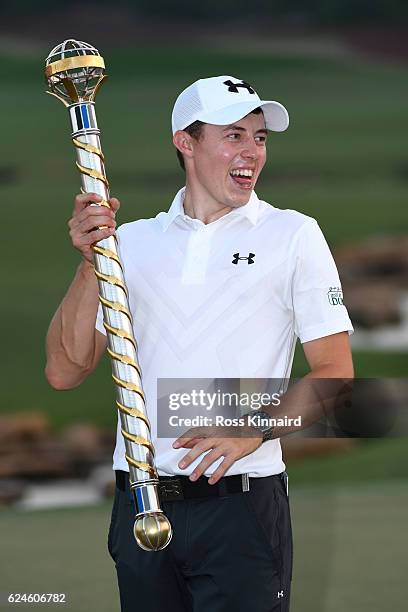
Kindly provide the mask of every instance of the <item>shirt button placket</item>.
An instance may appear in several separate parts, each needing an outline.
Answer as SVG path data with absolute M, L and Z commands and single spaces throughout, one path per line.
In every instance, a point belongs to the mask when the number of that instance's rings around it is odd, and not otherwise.
M 202 284 L 205 279 L 209 256 L 210 252 L 211 238 L 212 231 L 207 226 L 200 224 L 191 234 L 187 249 L 187 256 L 183 271 L 183 283 L 190 284 Z

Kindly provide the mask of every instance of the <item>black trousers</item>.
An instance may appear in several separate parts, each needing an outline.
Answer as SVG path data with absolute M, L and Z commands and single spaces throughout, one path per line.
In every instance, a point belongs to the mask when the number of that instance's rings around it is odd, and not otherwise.
M 288 612 L 292 571 L 292 539 L 289 506 L 284 484 L 279 475 L 261 478 L 250 478 L 250 491 L 230 494 L 224 497 L 164 502 L 163 509 L 173 525 L 173 539 L 166 549 L 156 552 L 147 552 L 139 548 L 133 536 L 134 506 L 129 490 L 116 489 L 108 538 L 108 550 L 116 566 L 122 612 L 248 612 Z

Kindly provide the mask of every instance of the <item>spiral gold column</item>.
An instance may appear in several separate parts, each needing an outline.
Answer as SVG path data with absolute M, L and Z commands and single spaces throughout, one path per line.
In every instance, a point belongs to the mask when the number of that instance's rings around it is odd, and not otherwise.
M 112 375 L 116 391 L 116 404 L 119 411 L 121 427 L 129 470 L 130 485 L 136 508 L 136 519 L 134 527 L 134 535 L 140 547 L 148 551 L 161 550 L 167 546 L 172 536 L 171 525 L 161 509 L 158 490 L 158 475 L 154 462 L 154 449 L 151 441 L 150 426 L 146 411 L 140 366 L 138 362 L 137 345 L 134 335 L 122 265 L 118 253 L 116 235 L 100 240 L 93 248 L 95 272 L 98 280 L 99 296 L 103 311 L 104 325 L 107 333 L 108 353 L 111 359 Z M 76 151 L 76 164 L 81 176 L 82 193 L 97 193 L 103 200 L 95 205 L 109 207 L 109 185 L 106 175 L 95 112 L 94 98 L 104 79 L 104 61 L 95 48 L 81 41 L 68 40 L 53 49 L 47 58 L 45 73 L 50 93 L 62 101 L 68 110 L 72 128 L 72 141 Z

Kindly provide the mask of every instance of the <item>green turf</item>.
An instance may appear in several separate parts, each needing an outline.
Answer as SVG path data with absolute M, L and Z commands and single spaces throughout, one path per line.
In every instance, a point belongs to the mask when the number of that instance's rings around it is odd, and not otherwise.
M 324 487 L 291 489 L 291 509 L 294 528 L 294 587 L 291 612 L 344 612 L 348 610 L 363 612 L 383 612 L 388 609 L 397 612 L 405 611 L 406 601 L 405 553 L 404 528 L 408 499 L 408 488 L 406 481 L 398 483 L 381 482 L 374 485 L 361 484 L 358 488 L 347 485 L 330 488 Z
M 408 377 L 408 357 L 405 352 L 379 351 L 371 351 L 353 350 L 353 358 L 355 369 L 355 376 L 361 378 L 371 378 L 404 377 Z M 299 342 L 296 348 L 292 372 L 293 377 L 303 376 L 309 369 L 302 349 Z
M 0 517 L 0 538 L 2 542 L 3 560 L 0 577 L 0 592 L 3 597 L 5 593 L 66 593 L 66 602 L 65 606 L 53 604 L 35 605 L 24 604 L 24 608 L 46 610 L 68 609 L 77 612 L 112 612 L 119 609 L 113 565 L 107 551 L 106 544 L 109 522 L 110 504 L 106 503 L 99 506 L 77 509 L 67 509 L 30 512 L 4 512 Z M 6 606 L 0 599 L 0 610 L 14 610 L 18 606 Z
M 151 215 L 167 208 L 174 194 L 184 181 L 170 139 L 170 110 L 178 91 L 196 78 L 216 73 L 237 74 L 254 83 L 262 95 L 281 100 L 290 109 L 291 125 L 287 133 L 270 135 L 269 160 L 257 189 L 260 196 L 282 208 L 293 208 L 317 217 L 332 247 L 367 237 L 406 232 L 408 215 L 405 203 L 407 174 L 406 146 L 401 127 L 405 119 L 408 84 L 406 67 L 379 65 L 347 60 L 329 60 L 295 57 L 283 57 L 193 49 L 187 53 L 182 49 L 108 50 L 104 52 L 111 76 L 98 97 L 97 109 L 112 190 L 122 201 L 119 222 Z M 67 229 L 74 195 L 79 189 L 79 178 L 75 169 L 66 110 L 59 102 L 43 93 L 42 58 L 33 56 L 0 61 L 2 85 L 2 153 L 0 167 L 0 193 L 2 201 L 3 249 L 9 260 L 2 287 L 7 298 L 1 301 L 4 383 L 0 393 L 0 411 L 45 410 L 57 427 L 77 419 L 88 419 L 110 427 L 114 424 L 113 395 L 106 362 L 81 389 L 60 393 L 48 389 L 44 379 L 44 338 L 49 321 L 72 278 L 79 258 L 70 246 Z M 359 376 L 406 376 L 404 353 L 355 353 L 356 370 Z M 305 371 L 304 359 L 296 357 L 295 374 Z
M 292 483 L 298 486 L 310 486 L 311 483 L 319 485 L 332 486 L 340 486 L 349 483 L 359 483 L 379 481 L 387 479 L 392 480 L 408 480 L 407 443 L 405 438 L 355 440 L 350 448 L 322 457 L 306 458 L 297 459 L 285 458 L 285 449 L 283 453 Z
M 404 612 L 406 603 L 406 546 L 404 538 L 408 492 L 406 481 L 380 481 L 375 484 L 302 487 L 290 487 L 292 521 L 294 529 L 294 568 L 291 612 L 344 612 L 348 610 L 363 612 Z M 66 594 L 67 603 L 63 608 L 77 612 L 113 612 L 119 609 L 114 567 L 106 549 L 106 542 L 111 506 L 105 503 L 97 507 L 17 513 L 8 511 L 1 514 L 0 535 L 3 562 L 0 577 L 0 592 L 2 596 L 10 592 L 57 592 Z M 23 609 L 38 609 L 59 610 L 60 605 L 30 606 L 26 604 Z M 14 609 L 0 604 L 0 609 L 8 612 Z

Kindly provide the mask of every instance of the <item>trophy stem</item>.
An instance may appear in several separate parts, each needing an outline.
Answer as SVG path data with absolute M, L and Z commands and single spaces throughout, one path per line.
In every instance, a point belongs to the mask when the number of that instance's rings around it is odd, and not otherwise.
M 102 305 L 108 344 L 107 351 L 111 359 L 112 375 L 116 391 L 116 404 L 119 411 L 122 434 L 124 438 L 130 481 L 136 508 L 135 535 L 139 545 L 146 550 L 159 550 L 167 545 L 171 537 L 171 526 L 165 517 L 155 517 L 154 524 L 158 527 L 167 521 L 168 527 L 158 546 L 153 537 L 146 538 L 136 526 L 147 515 L 159 515 L 164 513 L 160 507 L 158 488 L 158 476 L 154 463 L 154 450 L 150 435 L 150 425 L 145 408 L 145 398 L 142 386 L 141 371 L 138 361 L 136 341 L 133 334 L 132 322 L 122 265 L 118 253 L 116 235 L 99 241 L 93 248 L 95 273 L 98 281 L 100 301 Z M 103 154 L 101 148 L 94 102 L 72 104 L 68 107 L 72 128 L 72 140 L 76 151 L 77 159 L 76 163 L 81 175 L 82 192 L 95 192 L 103 198 L 97 205 L 109 207 L 109 185 L 106 175 Z M 146 521 L 142 521 L 142 525 L 147 525 Z
M 94 267 L 99 289 L 99 297 L 103 312 L 104 325 L 107 335 L 107 351 L 111 359 L 112 375 L 116 392 L 116 400 L 125 447 L 125 456 L 129 466 L 129 478 L 136 509 L 136 518 L 134 533 L 138 545 L 146 551 L 161 550 L 169 544 L 172 536 L 172 529 L 160 506 L 158 486 L 159 480 L 154 461 L 154 448 L 151 440 L 150 425 L 146 412 L 141 371 L 138 361 L 137 346 L 133 331 L 132 320 L 122 265 L 117 248 L 117 238 L 115 234 L 93 245 Z M 64 103 L 68 110 L 72 129 L 72 140 L 76 153 L 76 164 L 81 176 L 81 189 L 83 193 L 97 193 L 103 200 L 93 205 L 109 207 L 109 184 L 106 176 L 104 158 L 101 148 L 99 131 L 96 118 L 94 98 L 99 88 L 106 79 L 103 59 L 95 48 L 84 42 L 68 40 L 53 49 L 47 58 L 45 72 L 51 94 Z

